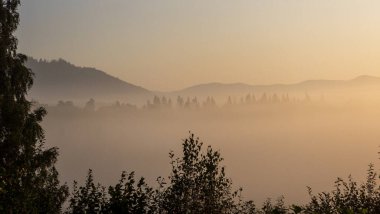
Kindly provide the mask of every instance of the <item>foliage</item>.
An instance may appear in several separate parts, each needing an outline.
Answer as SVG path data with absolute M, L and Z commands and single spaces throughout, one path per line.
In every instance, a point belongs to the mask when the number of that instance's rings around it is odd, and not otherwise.
M 285 206 L 284 203 L 284 199 L 283 197 L 279 197 L 274 205 L 271 200 L 272 199 L 267 199 L 264 203 L 261 210 L 261 213 L 266 214 L 286 214 L 288 210 Z
M 94 184 L 91 170 L 89 173 L 85 186 L 78 189 L 76 184 L 70 202 L 70 209 L 68 213 L 148 213 L 173 214 L 180 213 L 199 214 L 203 213 L 254 214 L 295 214 L 299 213 L 310 214 L 322 213 L 341 214 L 373 214 L 380 213 L 380 188 L 377 183 L 378 177 L 374 170 L 373 164 L 369 166 L 366 183 L 359 185 L 350 176 L 348 182 L 338 178 L 335 184 L 335 190 L 331 192 L 323 192 L 313 196 L 310 187 L 309 192 L 311 200 L 308 204 L 301 206 L 296 205 L 286 206 L 283 197 L 278 198 L 274 203 L 270 198 L 264 202 L 261 208 L 257 209 L 252 201 L 245 201 L 242 196 L 242 188 L 232 191 L 232 181 L 226 177 L 225 170 L 221 165 L 222 159 L 220 153 L 207 146 L 206 152 L 202 150 L 203 143 L 192 134 L 182 142 L 182 157 L 177 157 L 173 152 L 169 153 L 172 171 L 166 182 L 161 176 L 158 180 L 159 188 L 155 190 L 147 185 L 142 177 L 137 183 L 133 172 L 129 174 L 123 171 L 119 183 L 114 186 L 110 186 L 105 194 L 105 188 Z
M 57 148 L 44 149 L 44 134 L 43 130 L 39 124 L 46 113 L 45 109 L 39 108 L 32 110 L 32 103 L 26 99 L 26 95 L 33 83 L 33 75 L 32 71 L 24 66 L 27 56 L 17 53 L 17 40 L 13 33 L 17 28 L 19 21 L 19 15 L 17 11 L 20 1 L 18 0 L 1 0 L 0 7 L 0 118 L 0 213 L 58 213 L 68 193 L 68 189 L 65 185 L 61 186 L 58 179 L 58 173 L 54 166 L 58 155 Z
M 107 193 L 105 188 L 99 184 L 95 184 L 94 182 L 92 170 L 89 170 L 84 186 L 78 187 L 78 183 L 74 181 L 74 186 L 72 195 L 69 201 L 70 204 L 67 213 L 73 213 L 77 214 L 86 213 L 140 213 L 151 213 L 154 208 L 152 203 L 153 191 L 145 182 L 143 177 L 136 183 L 134 176 L 134 172 L 128 174 L 125 172 L 122 173 L 118 184 L 109 187 Z
M 84 186 L 78 187 L 75 181 L 68 213 L 244 213 L 255 213 L 255 207 L 253 201 L 244 201 L 241 195 L 242 188 L 232 192 L 232 183 L 230 179 L 226 178 L 224 167 L 219 166 L 222 159 L 219 152 L 213 151 L 212 147 L 208 147 L 205 153 L 202 153 L 202 143 L 191 134 L 183 143 L 183 158 L 176 158 L 173 152 L 170 153 L 172 172 L 169 178 L 169 183 L 165 183 L 164 179 L 158 178 L 160 188 L 155 190 L 147 185 L 142 177 L 138 182 L 135 181 L 133 172 L 129 174 L 123 172 L 118 184 L 109 187 L 106 194 L 105 189 L 99 184 L 95 185 L 91 169 L 89 172 Z
M 140 178 L 140 180 L 136 183 L 134 176 L 134 172 L 128 174 L 125 172 L 123 172 L 120 179 L 119 183 L 114 186 L 110 186 L 108 190 L 109 195 L 110 199 L 109 198 L 107 210 L 111 213 L 152 213 L 155 208 L 154 207 L 152 202 L 153 194 L 153 189 L 148 186 L 145 182 L 144 178 Z
M 356 184 L 358 183 L 354 181 L 350 175 L 348 182 L 347 182 L 340 178 L 339 177 L 335 183 L 335 190 L 330 193 L 323 192 L 316 195 L 312 195 L 311 189 L 309 187 L 309 193 L 311 197 L 311 201 L 306 207 L 306 212 L 309 213 L 342 213 L 342 214 L 359 213 L 373 214 L 380 213 L 380 189 L 376 182 L 378 177 L 374 170 L 372 163 L 368 169 L 366 182 L 360 185 Z
M 231 213 L 238 209 L 237 204 L 239 190 L 237 191 L 232 191 L 232 183 L 230 179 L 225 176 L 225 168 L 220 166 L 222 159 L 219 152 L 214 150 L 208 145 L 206 152 L 202 154 L 202 143 L 190 133 L 189 138 L 184 140 L 183 145 L 183 156 L 180 158 L 176 158 L 173 152 L 170 153 L 172 172 L 169 178 L 169 186 L 164 187 L 160 203 L 160 208 L 163 213 Z M 247 207 L 249 204 L 245 204 Z
M 95 184 L 94 182 L 92 170 L 89 170 L 86 181 L 84 186 L 78 187 L 77 181 L 74 181 L 74 185 L 73 189 L 72 196 L 69 200 L 70 204 L 69 208 L 68 213 L 74 213 L 78 214 L 85 213 L 100 213 L 105 210 L 106 203 L 106 199 L 105 188 L 99 184 Z

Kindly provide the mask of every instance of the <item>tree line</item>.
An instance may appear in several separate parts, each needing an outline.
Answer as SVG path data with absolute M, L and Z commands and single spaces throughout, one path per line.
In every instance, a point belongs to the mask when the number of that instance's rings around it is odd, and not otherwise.
M 73 101 L 67 100 L 68 101 L 59 100 L 56 105 L 46 105 L 35 102 L 35 105 L 55 110 L 72 111 L 79 111 L 83 110 L 87 112 L 121 110 L 131 111 L 136 110 L 163 110 L 168 109 L 191 110 L 228 109 L 232 107 L 251 107 L 263 105 L 268 105 L 295 104 L 295 105 L 299 104 L 312 103 L 310 98 L 306 93 L 304 98 L 300 99 L 295 97 L 290 98 L 288 94 L 281 95 L 282 98 L 276 94 L 271 95 L 267 95 L 267 93 L 263 93 L 260 99 L 256 99 L 254 94 L 248 94 L 238 102 L 232 96 L 228 96 L 225 103 L 221 105 L 218 105 L 213 96 L 209 96 L 202 101 L 198 98 L 196 96 L 191 98 L 189 97 L 185 98 L 181 96 L 177 96 L 176 100 L 174 103 L 170 97 L 162 96 L 155 96 L 140 107 L 136 105 L 128 103 L 124 103 L 119 101 L 107 105 L 97 106 L 95 99 L 91 98 L 81 107 L 77 106 Z
M 147 109 L 168 108 L 172 107 L 177 108 L 193 109 L 206 108 L 214 108 L 218 107 L 216 100 L 213 96 L 208 96 L 202 101 L 195 96 L 190 98 L 189 96 L 185 98 L 181 96 L 177 96 L 174 103 L 171 98 L 167 98 L 166 96 L 160 96 L 155 95 L 152 100 L 148 100 L 146 104 L 142 107 Z M 291 97 L 287 94 L 278 95 L 275 93 L 271 94 L 267 93 L 262 93 L 257 99 L 255 93 L 249 93 L 244 96 L 240 97 L 240 99 L 230 96 L 227 97 L 225 102 L 220 107 L 226 107 L 234 105 L 249 105 L 272 104 L 279 104 L 296 103 L 300 103 L 311 102 L 310 96 L 306 92 L 304 98 Z

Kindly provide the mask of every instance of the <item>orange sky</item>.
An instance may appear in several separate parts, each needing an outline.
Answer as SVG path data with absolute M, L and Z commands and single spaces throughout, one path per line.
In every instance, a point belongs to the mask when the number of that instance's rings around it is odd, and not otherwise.
M 94 0 L 23 0 L 21 11 L 21 24 L 18 33 L 20 51 L 37 58 L 53 59 L 61 57 L 77 65 L 95 67 L 129 82 L 154 90 L 175 90 L 195 84 L 209 82 L 243 82 L 252 84 L 287 83 L 301 81 L 307 79 L 349 79 L 362 74 L 380 76 L 380 1 L 326 0 L 288 0 L 263 0 L 259 1 L 249 0 L 213 0 L 208 1 L 162 0 L 158 1 Z

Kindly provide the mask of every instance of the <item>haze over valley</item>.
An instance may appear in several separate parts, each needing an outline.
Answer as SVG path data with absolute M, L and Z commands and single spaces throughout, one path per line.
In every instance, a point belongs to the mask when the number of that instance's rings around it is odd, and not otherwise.
M 303 1 L 293 0 L 218 0 L 196 1 L 161 0 L 150 1 L 138 0 L 0 0 L 0 213 L 50 213 L 203 214 L 380 214 L 380 179 L 379 175 L 380 134 L 380 1 L 334 0 Z
M 333 182 L 337 176 L 345 177 L 351 174 L 356 178 L 362 180 L 368 164 L 377 162 L 377 156 L 380 120 L 380 79 L 376 77 L 362 76 L 349 80 L 310 80 L 295 84 L 251 85 L 242 83 L 232 84 L 213 83 L 198 85 L 171 92 L 156 92 L 120 80 L 96 69 L 77 67 L 63 60 L 49 62 L 32 60 L 27 64 L 35 71 L 36 83 L 29 96 L 38 100 L 44 100 L 49 114 L 43 123 L 48 145 L 60 147 L 60 161 L 58 165 L 64 181 L 70 182 L 75 179 L 84 178 L 84 172 L 89 168 L 93 169 L 97 178 L 105 184 L 115 182 L 121 170 L 134 170 L 139 175 L 145 176 L 152 185 L 156 184 L 155 179 L 170 172 L 168 152 L 172 150 L 180 152 L 182 139 L 186 138 L 190 131 L 196 134 L 205 144 L 209 144 L 222 153 L 227 170 L 236 185 L 244 187 L 245 196 L 261 203 L 268 197 L 276 198 L 283 193 L 288 203 L 307 202 L 307 186 L 311 186 L 315 192 L 331 190 Z

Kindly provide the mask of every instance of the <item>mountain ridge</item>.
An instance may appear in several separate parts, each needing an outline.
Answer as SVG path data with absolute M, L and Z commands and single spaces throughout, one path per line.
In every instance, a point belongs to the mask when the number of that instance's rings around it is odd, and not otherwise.
M 342 90 L 354 87 L 370 87 L 374 86 L 380 88 L 380 77 L 365 75 L 358 76 L 352 79 L 346 80 L 327 80 L 323 79 L 307 80 L 296 83 L 284 84 L 255 85 L 238 82 L 234 83 L 227 83 L 213 82 L 194 85 L 183 89 L 166 92 L 152 91 L 122 80 L 95 68 L 76 66 L 62 59 L 49 61 L 43 60 L 37 60 L 29 57 L 26 65 L 35 73 L 35 83 L 32 88 L 30 93 L 31 97 L 43 102 L 51 100 L 55 101 L 69 99 L 86 100 L 93 98 L 97 100 L 114 101 L 119 100 L 134 103 L 144 103 L 147 99 L 151 99 L 154 95 L 165 96 L 210 96 L 219 95 L 223 96 L 230 95 L 241 95 L 247 93 L 290 93 L 295 92 L 299 93 L 312 92 L 324 93 L 333 90 Z
M 98 99 L 106 99 L 110 98 L 119 99 L 136 98 L 140 96 L 146 96 L 152 94 L 151 91 L 139 86 L 129 83 L 95 68 L 76 66 L 62 59 L 49 61 L 43 60 L 37 60 L 29 57 L 26 66 L 32 70 L 35 74 L 34 83 L 30 93 L 31 97 L 44 101 L 54 99 L 78 99 L 80 100 L 93 98 Z
M 175 92 L 181 92 L 189 90 L 192 90 L 200 88 L 213 87 L 253 87 L 259 87 L 263 88 L 276 87 L 291 87 L 304 85 L 327 84 L 331 84 L 331 83 L 335 84 L 358 83 L 367 83 L 369 82 L 376 83 L 380 84 L 380 77 L 373 76 L 367 75 L 361 75 L 354 78 L 347 80 L 338 80 L 320 79 L 316 79 L 306 80 L 295 83 L 291 83 L 261 84 L 252 84 L 237 82 L 239 83 L 228 83 L 214 82 L 198 84 L 184 88 L 180 90 L 174 91 Z

